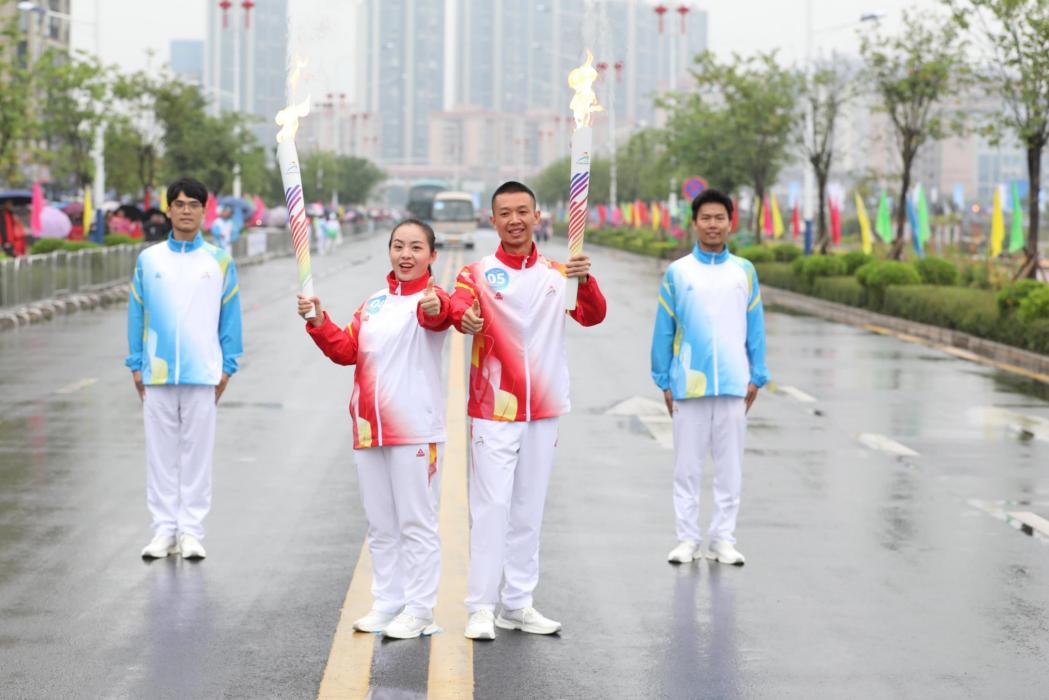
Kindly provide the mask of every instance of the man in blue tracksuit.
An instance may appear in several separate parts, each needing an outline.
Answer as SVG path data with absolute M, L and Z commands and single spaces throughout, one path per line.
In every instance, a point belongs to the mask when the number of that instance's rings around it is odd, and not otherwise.
M 742 457 L 746 427 L 746 415 L 767 378 L 763 311 L 756 270 L 748 260 L 729 254 L 726 244 L 733 212 L 733 200 L 717 190 L 705 190 L 692 202 L 692 226 L 699 240 L 690 254 L 670 264 L 661 284 L 651 353 L 652 377 L 663 393 L 673 421 L 675 459 L 673 496 L 678 544 L 667 556 L 671 563 L 685 563 L 701 557 L 699 515 L 700 483 L 703 464 L 709 451 L 714 463 L 714 511 L 709 531 L 708 557 L 722 563 L 742 565 L 745 557 L 735 549 L 734 531 L 740 502 Z
M 144 558 L 161 558 L 178 552 L 186 559 L 203 558 L 203 521 L 211 506 L 212 463 L 217 403 L 237 365 L 237 359 L 242 353 L 240 301 L 236 267 L 228 251 L 205 242 L 200 231 L 208 192 L 203 184 L 187 177 L 172 184 L 167 191 L 172 230 L 166 242 L 150 246 L 139 255 L 133 277 L 128 310 L 128 339 L 130 351 L 126 361 L 143 404 L 147 460 L 147 503 L 152 515 L 153 540 L 141 551 Z

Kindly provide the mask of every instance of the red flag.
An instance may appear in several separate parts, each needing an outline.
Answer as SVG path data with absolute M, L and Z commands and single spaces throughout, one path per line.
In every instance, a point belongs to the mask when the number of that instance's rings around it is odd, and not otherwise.
M 839 208 L 833 199 L 829 198 L 830 210 L 832 242 L 835 245 L 839 245 L 841 241 L 841 233 L 840 210 Z
M 203 224 L 204 230 L 210 230 L 211 226 L 218 216 L 218 205 L 217 200 L 213 194 L 209 192 L 205 208 L 205 215 Z
M 662 226 L 665 230 L 669 230 L 671 226 L 671 216 L 668 207 L 664 204 L 661 208 L 661 220 Z
M 30 226 L 31 235 L 35 237 L 39 237 L 42 230 L 42 215 L 45 205 L 45 203 L 40 182 L 37 181 L 32 184 L 31 203 Z
M 768 235 L 772 235 L 774 231 L 773 227 L 770 202 L 769 201 L 768 195 L 766 195 L 762 204 L 763 224 L 763 232 Z
M 147 210 L 151 208 L 151 190 L 148 186 L 144 190 L 144 194 L 143 209 Z
M 599 222 L 598 220 L 599 226 L 604 226 L 607 222 L 607 210 L 606 206 L 602 205 L 598 205 L 597 209 Z
M 795 203 L 793 207 L 792 216 L 792 236 L 795 240 L 799 238 L 801 229 L 800 218 L 800 213 L 798 205 Z
M 252 199 L 255 208 L 247 225 L 252 226 L 261 225 L 265 212 L 265 205 L 262 199 L 256 194 Z
M 739 223 L 738 204 L 738 200 L 733 200 L 733 208 L 731 224 L 731 232 L 737 232 Z

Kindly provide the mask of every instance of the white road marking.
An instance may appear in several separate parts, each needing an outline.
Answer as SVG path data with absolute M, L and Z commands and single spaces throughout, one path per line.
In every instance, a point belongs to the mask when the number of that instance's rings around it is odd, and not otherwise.
M 1049 522 L 1037 515 L 1028 511 L 1010 511 L 1005 508 L 1019 505 L 1025 505 L 1029 507 L 1036 504 L 1029 503 L 1021 504 L 1005 501 L 986 501 L 978 499 L 968 499 L 969 505 L 1012 527 L 1045 543 L 1049 544 Z M 1049 502 L 1041 504 L 1049 507 Z
M 871 449 L 902 457 L 918 457 L 919 453 L 904 445 L 884 435 L 871 433 L 861 433 L 856 435 L 857 441 L 862 445 Z
M 85 378 L 78 381 L 59 388 L 56 392 L 58 394 L 68 395 L 93 385 L 98 382 L 96 378 Z
M 969 418 L 972 423 L 987 427 L 1003 429 L 1020 437 L 1028 439 L 1034 438 L 1042 441 L 1049 442 L 1049 420 L 1039 417 L 1031 416 L 991 406 L 973 408 L 968 411 Z
M 665 403 L 648 398 L 635 396 L 621 402 L 607 411 L 605 415 L 628 416 L 637 417 L 655 441 L 667 449 L 673 450 L 673 439 L 672 420 L 668 414 Z
M 793 386 L 787 385 L 779 385 L 773 390 L 782 393 L 802 403 L 813 403 L 817 402 L 817 399 L 809 394 Z

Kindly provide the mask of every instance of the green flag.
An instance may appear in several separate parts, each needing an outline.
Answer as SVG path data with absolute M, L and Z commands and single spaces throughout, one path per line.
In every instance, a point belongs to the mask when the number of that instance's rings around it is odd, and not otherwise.
M 1010 235 L 1008 250 L 1009 254 L 1022 250 L 1025 244 L 1023 226 L 1023 220 L 1022 207 L 1019 192 L 1018 183 L 1013 181 L 1011 191 L 1011 207 L 1012 205 Z
M 918 207 L 917 215 L 918 221 L 918 232 L 923 248 L 930 236 L 930 226 L 927 202 L 923 187 L 919 184 L 917 189 Z
M 875 226 L 876 232 L 886 244 L 891 244 L 893 240 L 891 217 L 890 209 L 886 193 L 883 189 L 881 193 Z

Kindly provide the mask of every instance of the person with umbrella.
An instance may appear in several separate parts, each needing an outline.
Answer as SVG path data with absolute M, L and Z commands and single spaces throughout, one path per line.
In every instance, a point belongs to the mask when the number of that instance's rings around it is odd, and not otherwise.
M 26 234 L 24 226 L 14 207 L 13 200 L 9 199 L 0 203 L 0 250 L 8 256 L 13 257 L 21 256 L 26 254 Z

